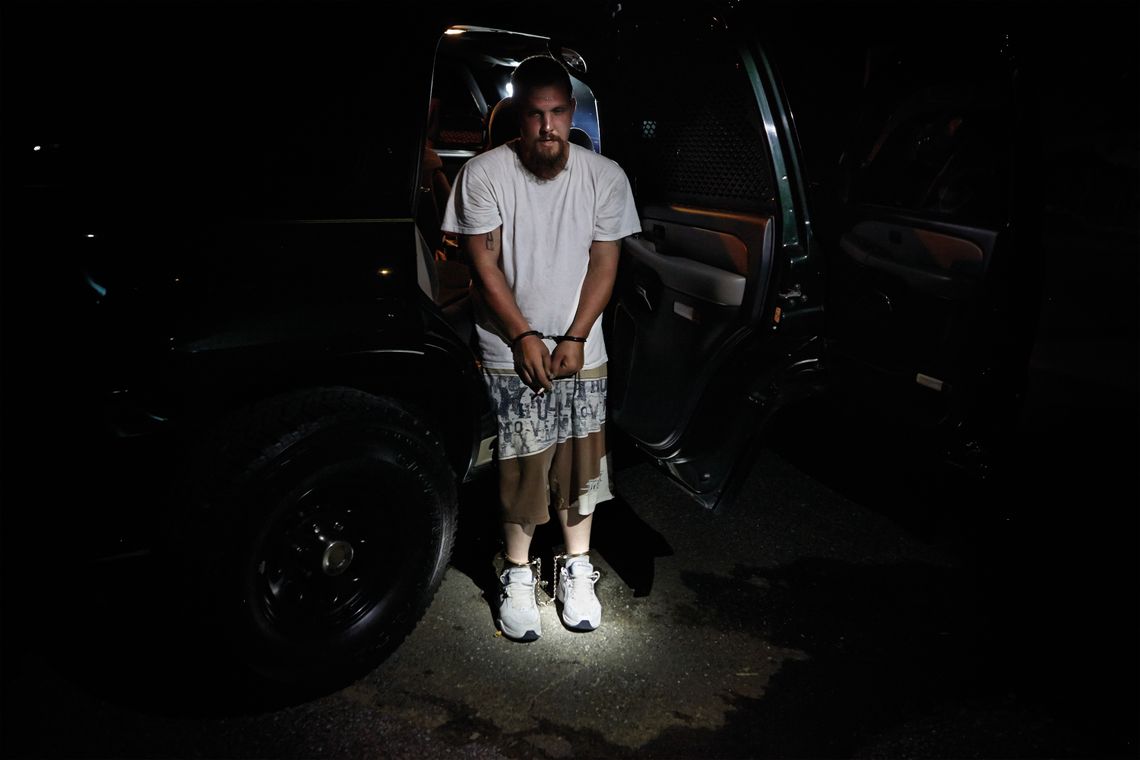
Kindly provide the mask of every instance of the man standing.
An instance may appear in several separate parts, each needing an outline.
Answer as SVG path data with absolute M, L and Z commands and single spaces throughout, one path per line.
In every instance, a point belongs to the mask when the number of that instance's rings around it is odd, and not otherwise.
M 569 74 L 554 58 L 539 55 L 524 60 L 512 75 L 513 100 L 519 120 L 520 137 L 469 160 L 457 177 L 445 214 L 443 230 L 458 234 L 472 266 L 478 340 L 492 403 L 498 417 L 498 455 L 506 566 L 497 620 L 505 637 L 530 642 L 542 634 L 535 594 L 538 570 L 528 554 L 536 525 L 549 521 L 552 507 L 561 523 L 566 551 L 555 571 L 563 624 L 574 630 L 592 631 L 600 624 L 601 608 L 593 589 L 598 576 L 588 558 L 594 505 L 611 498 L 604 432 L 606 413 L 606 355 L 599 318 L 610 298 L 617 269 L 621 239 L 641 230 L 628 180 L 616 162 L 568 142 L 575 106 Z

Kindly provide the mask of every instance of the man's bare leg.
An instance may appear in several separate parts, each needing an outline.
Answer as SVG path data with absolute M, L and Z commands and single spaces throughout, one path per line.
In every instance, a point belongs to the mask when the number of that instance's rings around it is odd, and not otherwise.
M 562 528 L 566 553 L 571 555 L 576 554 L 581 554 L 589 552 L 592 521 L 592 513 L 584 516 L 579 514 L 576 509 L 557 509 Z
M 539 579 L 536 567 L 529 564 L 529 549 L 535 530 L 535 524 L 504 523 L 505 555 L 507 565 L 500 576 L 501 587 L 498 612 L 498 625 L 504 636 L 517 641 L 533 641 L 541 636 L 541 620 L 535 597 L 535 587 Z
M 592 522 L 592 514 L 583 516 L 572 508 L 568 510 L 558 510 L 566 549 L 565 566 L 556 569 L 557 576 L 556 597 L 562 604 L 562 619 L 565 625 L 572 630 L 581 631 L 593 630 L 599 626 L 601 619 L 601 606 L 594 592 L 594 585 L 598 579 L 598 574 L 589 560 L 590 537 Z
M 529 561 L 529 549 L 535 530 L 535 524 L 524 525 L 510 522 L 504 524 L 505 554 L 507 560 L 517 565 L 526 565 Z

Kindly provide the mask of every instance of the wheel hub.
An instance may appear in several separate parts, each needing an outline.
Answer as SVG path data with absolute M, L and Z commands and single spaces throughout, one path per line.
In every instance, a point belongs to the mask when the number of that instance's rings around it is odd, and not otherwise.
M 354 550 L 350 542 L 339 540 L 328 542 L 322 554 L 321 565 L 323 573 L 330 576 L 338 576 L 347 570 L 354 557 Z

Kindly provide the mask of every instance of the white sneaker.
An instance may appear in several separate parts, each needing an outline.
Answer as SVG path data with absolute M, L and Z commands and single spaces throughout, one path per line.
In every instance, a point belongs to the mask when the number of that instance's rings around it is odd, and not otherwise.
M 567 628 L 576 631 L 592 631 L 600 625 L 601 617 L 601 605 L 595 594 L 594 587 L 601 574 L 593 568 L 586 554 L 565 559 L 566 564 L 559 569 L 556 590 L 556 600 L 562 604 L 562 619 Z
M 541 621 L 535 594 L 535 586 L 539 576 L 533 564 L 523 566 L 511 566 L 504 570 L 500 577 L 501 588 L 497 623 L 504 636 L 517 641 L 526 642 L 537 640 L 541 635 Z

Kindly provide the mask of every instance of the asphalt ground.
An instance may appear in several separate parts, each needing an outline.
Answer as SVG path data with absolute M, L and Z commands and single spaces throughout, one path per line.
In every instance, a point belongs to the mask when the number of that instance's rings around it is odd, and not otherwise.
M 543 638 L 527 645 L 497 636 L 488 599 L 494 576 L 493 478 L 470 484 L 462 493 L 460 533 L 452 565 L 423 621 L 390 659 L 359 681 L 324 695 L 247 694 L 227 679 L 209 641 L 185 641 L 165 614 L 170 595 L 145 555 L 97 565 L 26 569 L 4 586 L 38 590 L 30 606 L 5 598 L 3 757 L 312 757 L 1131 757 L 1136 755 L 1137 666 L 1135 514 L 1133 450 L 1103 442 L 1113 419 L 1127 432 L 1130 419 L 1050 408 L 1049 436 L 1027 429 L 1022 454 L 1009 476 L 982 488 L 930 467 L 907 442 L 818 413 L 790 417 L 773 431 L 779 444 L 760 449 L 735 505 L 716 513 L 704 512 L 658 469 L 619 444 L 615 454 L 617 497 L 596 518 L 594 562 L 602 572 L 603 627 L 587 635 L 565 630 L 550 603 L 542 608 Z M 536 537 L 536 550 L 551 551 L 558 539 L 551 526 Z M 1084 441 L 1084 446 L 1057 447 L 1057 440 Z

